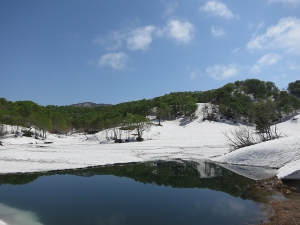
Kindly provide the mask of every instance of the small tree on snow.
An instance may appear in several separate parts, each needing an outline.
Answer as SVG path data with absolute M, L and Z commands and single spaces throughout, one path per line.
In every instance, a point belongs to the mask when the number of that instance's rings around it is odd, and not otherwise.
M 134 120 L 134 124 L 136 128 L 137 132 L 137 137 L 138 135 L 137 140 L 139 141 L 143 141 L 143 138 L 142 137 L 145 130 L 146 132 L 146 130 L 149 125 L 149 121 L 148 119 L 144 117 L 139 115 L 135 115 Z

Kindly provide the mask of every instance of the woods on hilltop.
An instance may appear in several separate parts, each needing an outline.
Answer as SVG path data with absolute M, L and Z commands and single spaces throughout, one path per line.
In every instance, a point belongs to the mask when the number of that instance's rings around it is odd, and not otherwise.
M 286 116 L 295 114 L 300 108 L 300 81 L 298 80 L 289 84 L 287 90 L 280 90 L 273 82 L 267 81 L 267 82 L 256 79 L 248 79 L 243 81 L 237 81 L 233 83 L 229 83 L 217 89 L 205 91 L 185 92 L 175 92 L 151 99 L 120 103 L 120 104 L 95 107 L 56 106 L 56 105 L 41 106 L 31 101 L 17 101 L 13 102 L 9 101 L 4 98 L 0 98 L 0 124 L 6 124 L 25 127 L 30 127 L 41 136 L 45 138 L 47 132 L 61 134 L 65 134 L 73 131 L 73 130 L 93 133 L 104 130 L 113 134 L 113 139 L 129 138 L 129 132 L 136 130 L 138 138 L 142 138 L 143 132 L 151 125 L 147 117 L 148 115 L 156 116 L 159 126 L 164 119 L 173 119 L 177 117 L 183 116 L 192 120 L 195 116 L 195 112 L 197 108 L 196 103 L 207 103 L 203 110 L 205 117 L 202 119 L 216 120 L 221 118 L 248 123 L 255 123 L 258 129 L 265 129 L 266 126 L 260 126 L 264 123 L 269 124 L 279 122 Z M 5 133 L 5 126 L 2 126 L 1 133 Z M 213 108 L 209 114 L 209 106 Z

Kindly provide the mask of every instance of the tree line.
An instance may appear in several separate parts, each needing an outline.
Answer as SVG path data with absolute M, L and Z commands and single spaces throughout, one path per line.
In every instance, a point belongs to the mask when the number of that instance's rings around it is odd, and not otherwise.
M 151 99 L 144 99 L 137 101 L 126 102 L 114 105 L 110 105 L 91 108 L 85 107 L 63 106 L 50 105 L 46 106 L 41 106 L 31 101 L 17 101 L 13 102 L 9 101 L 4 98 L 0 98 L 0 124 L 6 124 L 25 127 L 31 127 L 38 131 L 41 136 L 45 137 L 47 132 L 60 134 L 64 134 L 74 130 L 88 132 L 92 133 L 104 130 L 110 130 L 114 139 L 121 139 L 124 134 L 127 138 L 129 131 L 137 130 L 136 136 L 141 138 L 144 131 L 148 129 L 149 124 L 148 115 L 156 116 L 159 126 L 162 119 L 173 119 L 179 116 L 184 116 L 192 119 L 195 117 L 196 103 L 206 103 L 216 108 L 209 113 L 206 107 L 207 112 L 206 119 L 215 119 L 217 114 L 223 118 L 231 119 L 235 121 L 242 120 L 248 123 L 254 123 L 259 126 L 264 123 L 275 122 L 281 121 L 284 116 L 294 114 L 300 109 L 300 81 L 298 80 L 289 84 L 287 90 L 280 90 L 273 82 L 267 81 L 267 82 L 256 79 L 248 79 L 243 81 L 237 81 L 233 83 L 229 83 L 220 88 L 206 91 L 182 92 L 175 92 Z M 263 125 L 260 129 L 266 129 Z

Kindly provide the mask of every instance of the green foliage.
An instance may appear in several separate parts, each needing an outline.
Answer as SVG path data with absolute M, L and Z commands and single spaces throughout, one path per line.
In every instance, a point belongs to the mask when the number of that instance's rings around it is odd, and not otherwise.
M 142 136 L 143 136 L 144 131 L 146 131 L 148 124 L 149 126 L 149 121 L 146 117 L 139 115 L 135 115 L 134 118 L 133 123 L 137 130 L 137 139 L 138 141 L 142 141 L 143 140 Z
M 159 124 L 160 125 L 161 125 L 160 123 L 162 119 L 163 119 L 169 116 L 171 110 L 169 106 L 165 103 L 163 102 L 161 102 L 157 104 L 159 106 L 156 109 L 155 113 L 156 115 L 157 120 L 158 118 Z
M 61 113 L 59 112 L 54 112 L 51 117 L 52 121 L 53 132 L 56 133 L 60 134 L 65 133 L 68 129 L 67 123 L 65 119 Z
M 153 106 L 159 108 L 157 109 L 161 109 L 159 113 L 165 115 L 159 117 L 167 116 L 168 115 L 171 117 L 175 117 L 179 115 L 184 115 L 190 117 L 192 117 L 197 107 L 196 103 L 198 98 L 197 95 L 202 95 L 201 92 L 175 92 L 177 93 L 172 93 L 159 97 L 153 99 Z
M 297 80 L 297 81 L 289 83 L 288 87 L 288 91 L 293 95 L 298 96 L 296 97 L 300 97 L 300 80 Z
M 275 104 L 269 99 L 268 99 L 264 101 L 260 101 L 254 104 L 253 111 L 254 120 L 256 125 L 256 129 L 261 136 L 262 141 L 270 140 L 273 139 L 273 136 L 270 123 L 275 117 Z
M 233 83 L 229 83 L 218 89 L 205 91 L 185 92 L 174 92 L 148 100 L 144 99 L 138 101 L 126 102 L 114 105 L 102 106 L 93 108 L 83 107 L 61 106 L 51 105 L 44 107 L 30 101 L 18 101 L 14 102 L 8 101 L 4 98 L 0 98 L 0 123 L 22 126 L 32 126 L 43 132 L 50 131 L 58 133 L 66 133 L 74 128 L 78 130 L 84 130 L 88 132 L 93 132 L 121 127 L 125 130 L 129 131 L 137 127 L 136 122 L 140 115 L 143 119 L 150 114 L 152 109 L 156 108 L 155 114 L 160 123 L 161 119 L 174 118 L 178 116 L 186 116 L 192 119 L 197 108 L 196 103 L 211 103 L 219 106 L 219 111 L 222 116 L 237 119 L 242 118 L 245 120 L 249 120 L 253 119 L 253 110 L 255 110 L 255 102 L 264 101 L 269 98 L 273 99 L 274 106 L 273 120 L 279 120 L 283 114 L 295 114 L 300 108 L 299 90 L 300 82 L 299 80 L 290 83 L 288 88 L 289 92 L 285 91 L 280 91 L 273 82 L 267 82 L 256 79 L 249 79 L 242 81 L 237 81 Z

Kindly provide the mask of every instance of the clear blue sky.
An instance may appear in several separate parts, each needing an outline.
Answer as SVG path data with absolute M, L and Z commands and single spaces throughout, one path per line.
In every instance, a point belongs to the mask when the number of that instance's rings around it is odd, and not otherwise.
M 86 101 L 115 104 L 122 102 L 151 98 L 178 91 L 203 91 L 220 87 L 229 82 L 251 78 L 272 81 L 280 88 L 286 88 L 289 83 L 300 79 L 300 0 L 225 0 L 221 1 L 191 0 L 180 0 L 176 1 L 158 0 L 145 1 L 137 0 L 50 0 L 46 1 L 34 0 L 0 0 L 0 75 L 1 81 L 0 96 L 12 101 L 23 100 L 30 100 L 42 105 L 67 105 Z

